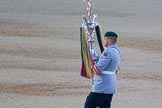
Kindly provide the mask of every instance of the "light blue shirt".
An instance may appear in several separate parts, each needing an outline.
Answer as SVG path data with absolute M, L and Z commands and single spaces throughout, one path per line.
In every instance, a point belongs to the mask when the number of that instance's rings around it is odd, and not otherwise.
M 99 60 L 96 65 L 100 71 L 101 71 L 101 75 L 97 76 L 94 76 L 93 79 L 93 83 L 92 90 L 90 91 L 94 92 L 108 94 L 113 94 L 117 92 L 117 83 L 116 74 L 112 74 L 114 73 L 115 73 L 117 69 L 118 70 L 121 60 L 121 52 L 117 46 L 116 44 L 114 45 L 112 45 L 105 49 L 102 53 L 99 58 Z M 108 71 L 113 73 L 111 74 L 106 74 L 102 73 L 103 71 Z

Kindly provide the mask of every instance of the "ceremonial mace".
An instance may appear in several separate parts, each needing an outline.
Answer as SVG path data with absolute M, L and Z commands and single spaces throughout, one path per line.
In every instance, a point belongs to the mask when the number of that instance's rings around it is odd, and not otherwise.
M 87 30 L 86 34 L 88 38 L 88 41 L 90 45 L 90 49 L 91 55 L 93 60 L 97 61 L 99 57 L 95 50 L 95 48 L 93 47 L 95 32 L 95 28 L 98 24 L 99 25 L 95 20 L 97 18 L 97 14 L 93 14 L 92 16 L 92 9 L 91 0 L 87 0 L 87 5 L 88 3 L 87 8 L 87 18 L 86 15 L 84 15 L 82 16 L 85 22 L 82 24 L 82 27 L 86 28 Z
M 94 36 L 95 37 L 96 36 L 97 38 L 101 53 L 103 52 L 104 48 L 102 42 L 102 40 L 100 30 L 100 26 L 98 22 L 96 21 L 97 15 L 98 14 L 93 14 L 92 12 L 92 8 L 91 1 L 93 0 L 85 0 L 87 3 L 87 16 L 85 15 L 82 16 L 84 22 L 82 24 L 80 32 L 81 38 L 81 50 L 82 62 L 81 75 L 88 78 L 91 78 L 95 72 L 97 75 L 96 69 L 94 63 L 95 62 L 97 62 L 99 58 L 98 54 L 96 52 L 95 47 L 94 49 L 93 44 L 95 40 Z

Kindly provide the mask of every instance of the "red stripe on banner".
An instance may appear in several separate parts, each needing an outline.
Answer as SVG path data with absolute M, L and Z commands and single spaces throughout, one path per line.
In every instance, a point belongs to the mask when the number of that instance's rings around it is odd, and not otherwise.
M 86 77 L 86 73 L 83 61 L 82 63 L 81 72 L 81 76 Z

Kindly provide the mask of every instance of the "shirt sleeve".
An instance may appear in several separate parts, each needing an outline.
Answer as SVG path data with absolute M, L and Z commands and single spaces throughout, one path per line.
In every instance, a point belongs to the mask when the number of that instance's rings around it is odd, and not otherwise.
M 103 52 L 100 57 L 99 60 L 96 65 L 100 71 L 104 71 L 106 68 L 110 63 L 112 59 L 111 54 L 110 52 Z

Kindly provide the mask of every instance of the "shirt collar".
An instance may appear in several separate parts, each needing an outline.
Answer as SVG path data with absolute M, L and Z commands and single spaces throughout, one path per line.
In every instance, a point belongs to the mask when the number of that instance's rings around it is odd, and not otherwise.
M 117 47 L 117 44 L 113 44 L 113 45 L 108 46 L 108 48 L 112 48 Z

